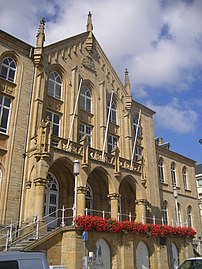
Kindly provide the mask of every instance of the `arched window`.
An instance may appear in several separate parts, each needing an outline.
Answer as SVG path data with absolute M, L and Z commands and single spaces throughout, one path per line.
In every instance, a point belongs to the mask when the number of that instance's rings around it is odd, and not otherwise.
M 182 175 L 184 187 L 185 190 L 188 189 L 187 182 L 187 171 L 186 167 L 183 167 L 182 171 Z
M 0 76 L 9 81 L 14 82 L 16 73 L 16 64 L 13 58 L 9 57 L 5 58 L 4 57 L 1 68 Z
M 164 177 L 164 169 L 163 160 L 161 157 L 158 162 L 158 168 L 159 180 L 162 184 L 163 183 L 165 182 Z
M 172 185 L 175 186 L 176 186 L 176 177 L 175 164 L 173 161 L 171 164 L 171 173 Z
M 181 221 L 181 206 L 178 202 L 177 205 L 177 212 L 179 224 L 177 225 L 181 225 L 182 224 Z
M 110 118 L 109 116 L 109 121 L 115 124 L 117 123 L 117 118 L 116 105 L 114 101 L 112 101 L 111 107 Z M 110 101 L 108 101 L 107 106 L 107 118 L 108 116 L 110 105 Z
M 61 95 L 62 83 L 60 75 L 56 72 L 54 71 L 53 73 L 52 71 L 49 77 L 48 84 L 48 95 L 49 95 L 58 99 L 61 99 Z
M 90 112 L 92 111 L 92 102 L 91 93 L 89 89 L 85 86 L 83 86 L 80 93 L 80 108 L 85 111 Z
M 91 187 L 89 183 L 87 183 L 86 190 L 86 197 L 85 195 L 86 203 L 86 209 L 88 209 L 88 213 L 89 215 L 93 215 L 93 210 L 92 212 L 93 208 L 93 192 Z
M 167 201 L 164 201 L 162 205 L 162 211 L 163 223 L 166 225 L 168 225 L 168 216 L 167 203 L 168 205 Z
M 187 223 L 189 227 L 192 227 L 192 212 L 191 214 L 192 209 L 191 206 L 188 206 L 187 211 Z

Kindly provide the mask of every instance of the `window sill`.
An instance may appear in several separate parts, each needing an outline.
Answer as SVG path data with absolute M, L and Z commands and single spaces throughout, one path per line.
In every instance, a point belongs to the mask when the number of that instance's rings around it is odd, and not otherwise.
M 4 141 L 8 140 L 9 136 L 8 134 L 1 132 L 0 133 L 0 140 Z
M 191 189 L 185 189 L 185 192 L 187 192 L 191 193 Z
M 162 185 L 169 186 L 169 184 L 165 182 L 159 181 Z

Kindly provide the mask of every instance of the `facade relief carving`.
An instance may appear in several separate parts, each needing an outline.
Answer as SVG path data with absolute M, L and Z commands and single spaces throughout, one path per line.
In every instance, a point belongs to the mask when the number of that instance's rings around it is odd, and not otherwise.
M 95 64 L 93 59 L 89 56 L 88 56 L 84 58 L 83 57 L 82 64 L 83 66 L 94 72 L 96 72 Z
M 58 100 L 50 96 L 47 96 L 47 100 L 46 105 L 47 107 L 59 112 L 61 112 L 62 104 L 63 102 L 60 100 Z
M 0 92 L 3 92 L 7 94 L 12 96 L 13 98 L 14 96 L 14 88 L 16 85 L 7 81 L 5 81 L 1 80 L 0 83 Z

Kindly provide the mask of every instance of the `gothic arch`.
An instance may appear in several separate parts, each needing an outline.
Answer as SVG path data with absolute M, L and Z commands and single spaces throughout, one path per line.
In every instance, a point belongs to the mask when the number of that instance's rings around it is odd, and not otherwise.
M 111 253 L 110 248 L 107 242 L 102 238 L 101 237 L 96 243 L 94 250 L 94 262 L 95 268 L 111 269 Z
M 122 179 L 122 180 L 119 187 L 119 192 L 120 196 L 119 203 L 119 212 L 121 216 L 124 216 L 120 219 L 125 220 L 123 219 L 128 219 L 128 218 L 126 215 L 128 215 L 130 212 L 135 219 L 136 212 L 135 214 L 135 202 L 137 198 L 136 197 L 136 189 L 137 191 L 136 180 L 131 176 L 127 176 Z

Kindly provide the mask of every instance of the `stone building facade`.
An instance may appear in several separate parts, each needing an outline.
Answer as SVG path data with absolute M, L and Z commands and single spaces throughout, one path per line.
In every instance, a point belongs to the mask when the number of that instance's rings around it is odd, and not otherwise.
M 38 249 L 46 251 L 50 264 L 65 264 L 67 268 L 82 268 L 83 246 L 81 231 L 72 226 L 73 213 L 77 215 L 87 214 L 122 220 L 130 219 L 137 222 L 167 224 L 174 226 L 191 226 L 197 231 L 197 236 L 201 235 L 201 224 L 199 214 L 193 161 L 170 150 L 154 138 L 153 121 L 154 111 L 132 99 L 128 70 L 125 70 L 125 81 L 122 83 L 110 63 L 93 34 L 92 16 L 89 12 L 86 32 L 44 47 L 45 35 L 45 21 L 41 20 L 36 39 L 35 48 L 1 30 L 0 47 L 0 96 L 1 100 L 0 151 L 0 222 L 2 226 L 17 222 L 18 228 L 25 226 L 36 218 L 43 229 L 43 235 L 25 250 Z M 95 268 L 141 268 L 139 264 L 145 263 L 145 268 L 171 268 L 184 258 L 194 255 L 190 239 L 186 238 L 168 238 L 162 243 L 160 238 L 153 238 L 143 235 L 114 234 L 90 231 L 85 247 L 86 252 L 95 251 L 101 245 L 108 254 L 108 264 Z M 72 169 L 76 159 L 80 164 L 79 172 L 76 177 Z M 177 197 L 173 197 L 173 186 L 177 191 Z M 52 231 L 44 235 L 46 230 Z M 75 203 L 75 193 L 77 198 Z

